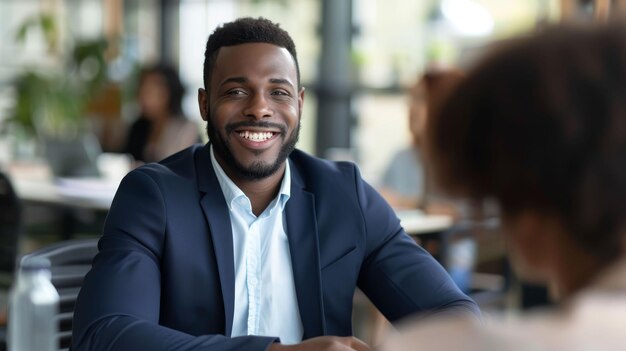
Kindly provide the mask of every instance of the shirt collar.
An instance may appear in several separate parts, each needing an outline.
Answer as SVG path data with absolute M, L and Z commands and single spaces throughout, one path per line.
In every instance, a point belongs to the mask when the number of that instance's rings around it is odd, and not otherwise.
M 225 199 L 230 211 L 237 204 L 236 200 L 239 198 L 245 198 L 249 207 L 250 205 L 248 197 L 243 192 L 226 174 L 222 167 L 220 166 L 215 157 L 212 145 L 210 145 L 210 159 Z M 286 204 L 290 197 L 291 181 L 290 162 L 286 160 L 285 172 L 281 184 L 277 198 L 279 200 L 274 199 L 267 208 L 272 211 L 278 206 L 281 212 L 283 211 Z

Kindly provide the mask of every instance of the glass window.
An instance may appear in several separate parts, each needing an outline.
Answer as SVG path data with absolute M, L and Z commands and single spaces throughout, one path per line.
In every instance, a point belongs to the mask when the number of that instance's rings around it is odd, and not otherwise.
M 532 29 L 546 21 L 557 18 L 559 1 L 553 0 L 512 0 L 508 1 L 492 0 L 463 0 L 399 1 L 392 6 L 385 0 L 354 0 L 354 23 L 358 30 L 353 42 L 353 61 L 358 72 L 360 90 L 353 102 L 357 116 L 357 122 L 353 134 L 353 145 L 359 158 L 359 163 L 364 174 L 372 183 L 377 183 L 393 154 L 411 143 L 411 136 L 408 130 L 408 99 L 405 91 L 416 82 L 420 74 L 428 67 L 466 67 L 476 60 L 489 42 L 505 38 Z

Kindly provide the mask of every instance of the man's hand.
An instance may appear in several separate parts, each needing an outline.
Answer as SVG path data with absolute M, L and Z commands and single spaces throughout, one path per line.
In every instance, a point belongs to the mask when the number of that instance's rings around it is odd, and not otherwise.
M 284 345 L 276 343 L 272 345 L 268 348 L 268 351 L 371 351 L 370 347 L 365 343 L 357 338 L 350 337 L 322 336 L 303 341 L 302 343 L 291 345 Z

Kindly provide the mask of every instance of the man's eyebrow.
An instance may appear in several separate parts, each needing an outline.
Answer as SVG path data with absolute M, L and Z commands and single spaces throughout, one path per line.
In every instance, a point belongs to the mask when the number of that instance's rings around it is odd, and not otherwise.
M 220 86 L 230 83 L 236 83 L 243 84 L 248 82 L 250 81 L 246 77 L 242 77 L 238 76 L 240 77 L 231 77 L 226 79 L 220 83 Z M 295 87 L 293 83 L 292 84 L 290 80 L 282 78 L 270 78 L 269 81 L 270 83 L 275 84 L 287 85 L 293 88 Z
M 271 78 L 269 79 L 270 83 L 277 84 L 289 85 L 290 87 L 294 88 L 294 85 L 289 80 L 281 78 Z
M 242 84 L 248 82 L 248 79 L 244 77 L 231 77 L 224 80 L 220 83 L 220 86 L 230 83 L 238 83 Z

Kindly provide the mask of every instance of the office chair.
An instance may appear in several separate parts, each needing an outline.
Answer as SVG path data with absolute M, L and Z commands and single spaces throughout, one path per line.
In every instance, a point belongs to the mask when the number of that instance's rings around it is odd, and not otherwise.
M 30 259 L 34 257 L 48 259 L 51 264 L 51 280 L 58 292 L 60 297 L 59 322 L 59 350 L 67 350 L 71 347 L 72 323 L 75 303 L 85 275 L 91 268 L 93 259 L 98 251 L 97 245 L 98 239 L 79 239 L 65 241 L 50 245 L 26 255 L 22 258 L 22 262 Z
M 6 313 L 9 287 L 11 287 L 15 273 L 18 250 L 19 235 L 21 228 L 21 205 L 12 186 L 10 181 L 4 173 L 0 172 L 0 314 Z M 6 325 L 0 322 L 0 351 L 6 350 Z M 0 320 L 4 319 L 5 315 L 2 315 Z
M 10 287 L 15 270 L 18 247 L 19 234 L 21 227 L 21 206 L 9 179 L 4 174 L 0 172 L 0 288 Z
M 512 277 L 506 254 L 504 239 L 500 226 L 500 217 L 493 217 L 472 224 L 468 232 L 475 241 L 476 249 L 476 257 L 470 280 L 468 295 L 484 310 L 490 309 L 495 310 L 506 308 L 507 301 L 512 285 Z

